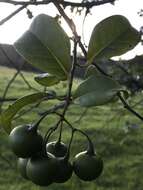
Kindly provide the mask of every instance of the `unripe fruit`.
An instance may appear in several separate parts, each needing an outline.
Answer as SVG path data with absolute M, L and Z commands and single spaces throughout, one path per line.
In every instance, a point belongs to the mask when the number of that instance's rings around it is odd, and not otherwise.
M 98 156 L 96 155 L 92 155 L 87 152 L 88 151 L 83 151 L 85 152 L 82 152 L 76 155 L 73 162 L 73 166 L 75 174 L 81 179 L 85 181 L 90 181 L 94 180 L 101 175 L 103 168 L 103 163 L 102 159 Z
M 28 179 L 26 169 L 27 164 L 28 160 L 29 159 L 18 158 L 18 165 L 17 163 L 18 167 L 18 170 L 23 178 Z
M 46 151 L 51 153 L 52 154 L 56 157 L 64 157 L 67 152 L 67 148 L 68 149 L 66 145 L 62 142 L 54 141 L 55 142 L 51 142 L 46 145 Z
M 68 161 L 63 158 L 57 158 L 58 160 L 58 164 L 56 176 L 54 182 L 59 183 L 63 183 L 67 181 L 67 180 L 71 178 L 73 170 L 73 168 L 69 161 Z
M 24 158 L 28 158 L 32 156 L 34 154 L 40 151 L 41 151 L 42 147 L 43 139 L 41 135 L 36 131 L 31 128 L 31 125 L 21 125 L 23 126 L 18 126 L 14 128 L 11 132 L 9 136 L 9 140 L 10 146 L 13 152 L 19 157 Z
M 26 171 L 27 169 L 27 175 L 30 180 L 34 183 L 40 186 L 46 186 L 50 185 L 53 181 L 54 177 L 56 176 L 57 168 L 57 160 L 53 155 L 49 153 L 48 155 L 44 155 L 40 154 L 33 157 L 28 161 Z

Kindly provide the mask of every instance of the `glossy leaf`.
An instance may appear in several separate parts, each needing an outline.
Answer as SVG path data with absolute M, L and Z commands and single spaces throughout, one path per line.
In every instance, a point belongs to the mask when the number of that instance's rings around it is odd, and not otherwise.
M 17 113 L 20 109 L 27 105 L 37 102 L 47 97 L 47 94 L 45 93 L 37 93 L 29 95 L 28 95 L 21 98 L 17 100 L 11 105 L 9 105 L 8 109 L 7 109 L 1 114 L 0 119 L 0 126 L 4 128 L 5 131 L 9 133 L 10 132 L 12 128 L 11 123 L 13 119 L 13 118 Z
M 58 78 L 52 75 L 50 75 L 46 73 L 42 74 L 41 74 L 34 77 L 35 81 L 41 85 L 46 87 L 54 85 L 60 82 Z
M 87 58 L 89 63 L 91 63 L 94 59 L 98 60 L 99 59 L 106 58 L 110 58 L 114 56 L 118 56 L 125 53 L 133 48 L 139 43 L 140 39 L 140 34 L 137 30 L 133 28 L 129 22 L 124 16 L 119 15 L 115 15 L 105 19 L 96 25 L 92 33 L 89 44 Z
M 44 14 L 39 14 L 33 21 L 28 31 L 26 31 L 20 39 L 14 43 L 14 46 L 19 53 L 31 64 L 39 69 L 44 72 L 47 72 L 55 76 L 61 80 L 65 80 L 67 78 L 70 68 L 71 57 L 70 56 L 70 42 L 68 37 L 64 31 L 54 18 Z
M 115 81 L 110 78 L 103 75 L 92 75 L 79 85 L 76 91 L 75 90 L 74 98 L 78 100 L 81 106 L 85 106 L 85 107 L 102 105 L 107 103 L 111 101 L 114 99 L 118 91 L 122 90 L 121 86 Z

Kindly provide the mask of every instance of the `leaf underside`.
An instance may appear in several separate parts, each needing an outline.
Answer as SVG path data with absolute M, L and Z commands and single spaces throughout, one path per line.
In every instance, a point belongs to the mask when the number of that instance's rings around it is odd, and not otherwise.
M 78 101 L 81 106 L 85 106 L 86 107 L 103 105 L 113 100 L 119 91 L 122 90 L 121 86 L 115 81 L 110 78 L 103 75 L 91 75 L 84 81 L 80 84 L 75 92 L 74 97 Z
M 107 59 L 112 57 L 121 55 L 132 49 L 139 43 L 140 39 L 140 34 L 137 30 L 133 28 L 129 22 L 124 16 L 119 15 L 115 15 L 105 19 L 96 25 L 92 33 L 89 44 L 88 51 L 87 55 L 88 63 L 92 63 L 92 62 L 95 58 L 96 60 L 103 59 Z
M 20 109 L 21 109 L 25 106 L 30 104 L 35 103 L 42 100 L 47 97 L 47 94 L 46 93 L 42 93 L 38 92 L 40 93 L 36 93 L 25 96 L 17 100 L 11 105 L 9 105 L 9 106 L 0 116 L 0 127 L 4 128 L 4 129 L 8 134 L 11 131 L 12 127 L 11 123 L 14 117 Z
M 34 77 L 35 81 L 41 85 L 46 87 L 54 85 L 60 82 L 58 78 L 52 75 L 50 75 L 46 73 L 42 74 L 41 74 Z
M 25 32 L 21 38 L 17 40 L 14 44 L 14 46 L 18 52 L 20 54 L 30 63 L 42 71 L 54 75 L 61 80 L 63 80 L 67 79 L 71 64 L 70 49 L 70 43 L 69 38 L 67 35 L 55 19 L 49 16 L 44 14 L 40 14 L 34 19 L 28 31 Z

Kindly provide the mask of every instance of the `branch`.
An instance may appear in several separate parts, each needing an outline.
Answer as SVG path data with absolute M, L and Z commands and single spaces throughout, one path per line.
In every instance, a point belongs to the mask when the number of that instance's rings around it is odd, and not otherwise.
M 87 8 L 91 8 L 95 6 L 104 5 L 102 4 L 112 3 L 112 4 L 116 1 L 114 0 L 100 0 L 100 1 L 98 0 L 90 2 L 86 1 L 88 2 L 83 2 L 79 3 L 67 1 L 62 0 L 58 0 L 58 3 L 64 6 L 65 7 L 71 6 L 72 7 L 78 7 Z M 53 2 L 53 3 L 57 1 L 55 0 L 45 0 L 41 1 L 43 0 L 39 1 L 22 1 L 6 0 L 0 0 L 0 3 L 7 3 L 15 5 L 45 5 L 50 3 Z
M 24 5 L 22 6 L 9 15 L 5 18 L 0 21 L 0 25 L 2 25 L 13 17 L 25 8 L 26 8 L 27 5 Z
M 31 86 L 31 85 L 25 77 L 23 73 L 21 72 L 19 73 L 21 77 L 30 90 L 33 90 L 37 92 L 39 92 L 41 91 L 37 89 Z
M 47 0 L 41 1 L 43 0 L 36 2 L 38 1 L 22 1 L 8 0 L 0 0 L 0 3 L 5 3 L 15 5 L 44 5 L 49 3 L 53 0 Z
M 53 2 L 56 7 L 57 8 L 59 12 L 63 17 L 67 23 L 73 34 L 77 42 L 78 42 L 81 49 L 85 56 L 87 55 L 87 53 L 83 45 L 80 40 L 80 38 L 76 30 L 76 27 L 72 19 L 69 18 L 66 14 L 64 10 L 59 3 L 60 2 L 54 1 L 56 2 Z
M 69 78 L 68 83 L 68 88 L 67 92 L 66 103 L 64 108 L 63 115 L 64 116 L 67 110 L 69 105 L 70 105 L 71 99 L 71 94 L 73 82 L 73 79 L 76 66 L 77 60 L 77 42 L 74 38 L 74 45 L 73 56 L 73 60 L 72 64 Z
M 130 112 L 136 116 L 141 120 L 143 121 L 143 117 L 133 109 L 130 107 L 121 95 L 122 94 L 118 93 L 118 96 L 121 101 L 123 104 L 125 109 L 126 109 Z
M 47 110 L 38 114 L 41 116 L 47 115 L 51 113 L 55 113 L 57 110 L 62 109 L 65 107 L 65 102 L 64 102 L 57 104 L 51 107 Z
M 74 124 L 78 124 L 77 123 L 79 124 L 83 118 L 85 115 L 86 117 L 87 111 L 88 113 L 88 108 L 85 108 L 85 109 L 80 115 L 78 119 L 74 121 Z
M 8 55 L 7 53 L 2 46 L 3 45 L 0 45 L 0 49 L 4 55 L 8 60 L 11 65 L 15 67 L 14 68 L 18 71 L 16 72 L 19 72 L 20 75 L 23 80 L 28 87 L 29 89 L 39 92 L 39 90 L 35 88 L 34 89 L 26 79 L 21 71 L 22 66 L 23 68 L 23 64 L 19 67 L 21 68 L 17 68 L 17 67 L 13 61 Z
M 76 31 L 76 28 L 74 23 L 66 14 L 64 10 L 59 4 L 57 1 L 55 2 L 54 3 L 54 4 L 57 8 L 60 13 L 63 17 L 69 26 L 72 32 L 76 39 L 79 39 L 78 42 L 80 47 L 82 51 L 86 58 L 87 53 L 85 48 L 84 47 L 84 46 L 80 40 L 79 36 L 78 35 Z M 117 95 L 118 97 L 121 101 L 126 109 L 137 117 L 141 120 L 143 121 L 143 117 L 138 113 L 131 108 L 124 99 L 119 92 Z M 112 76 L 111 76 L 103 70 L 102 69 L 102 68 L 95 63 L 91 63 L 96 66 L 96 67 L 99 71 L 101 73 L 104 75 L 109 77 L 112 78 Z
M 74 45 L 73 56 L 73 60 L 70 72 L 68 83 L 68 87 L 65 101 L 61 103 L 54 106 L 48 110 L 46 112 L 42 113 L 42 118 L 43 118 L 49 114 L 51 113 L 55 113 L 59 115 L 60 117 L 60 118 L 57 123 L 55 127 L 54 128 L 55 131 L 59 126 L 61 127 L 60 130 L 59 143 L 61 139 L 62 128 L 65 115 L 72 100 L 71 97 L 72 94 L 71 94 L 73 82 L 74 74 L 76 66 L 77 58 L 77 42 L 75 38 L 74 41 Z M 62 114 L 60 114 L 56 113 L 57 110 L 63 108 Z M 40 120 L 41 122 L 41 119 Z
M 8 83 L 4 91 L 2 99 L 5 99 L 9 89 L 12 84 L 16 78 L 19 73 L 19 71 L 17 71 L 13 76 L 9 82 Z M 1 102 L 0 105 L 0 113 L 2 111 L 2 107 L 4 102 Z
M 88 2 L 77 3 L 75 2 L 61 1 L 63 0 L 57 2 L 60 2 L 58 3 L 64 6 L 65 7 L 69 6 L 73 7 L 77 7 L 88 8 L 88 9 L 93 7 L 95 6 L 104 5 L 102 4 L 112 3 L 112 4 L 116 1 L 114 0 L 99 0 L 101 1 L 98 0 L 90 2 L 86 1 Z

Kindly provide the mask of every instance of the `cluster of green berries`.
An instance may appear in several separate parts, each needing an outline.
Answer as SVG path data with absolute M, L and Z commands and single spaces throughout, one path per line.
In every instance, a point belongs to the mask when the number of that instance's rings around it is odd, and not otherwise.
M 90 181 L 94 180 L 99 177 L 102 172 L 103 168 L 103 162 L 101 158 L 95 154 L 88 152 L 90 151 L 85 151 L 80 153 L 75 156 L 72 163 L 69 161 L 68 150 L 68 146 L 62 142 L 56 141 L 50 142 L 46 144 L 43 143 L 43 138 L 40 134 L 38 130 L 37 130 L 31 125 L 21 125 L 23 126 L 18 126 L 13 129 L 10 134 L 9 137 L 10 146 L 15 155 L 18 157 L 18 167 L 19 171 L 24 178 L 31 181 L 35 184 L 42 186 L 47 186 L 53 183 L 63 183 L 70 179 L 73 173 L 73 172 L 82 180 L 86 181 Z

